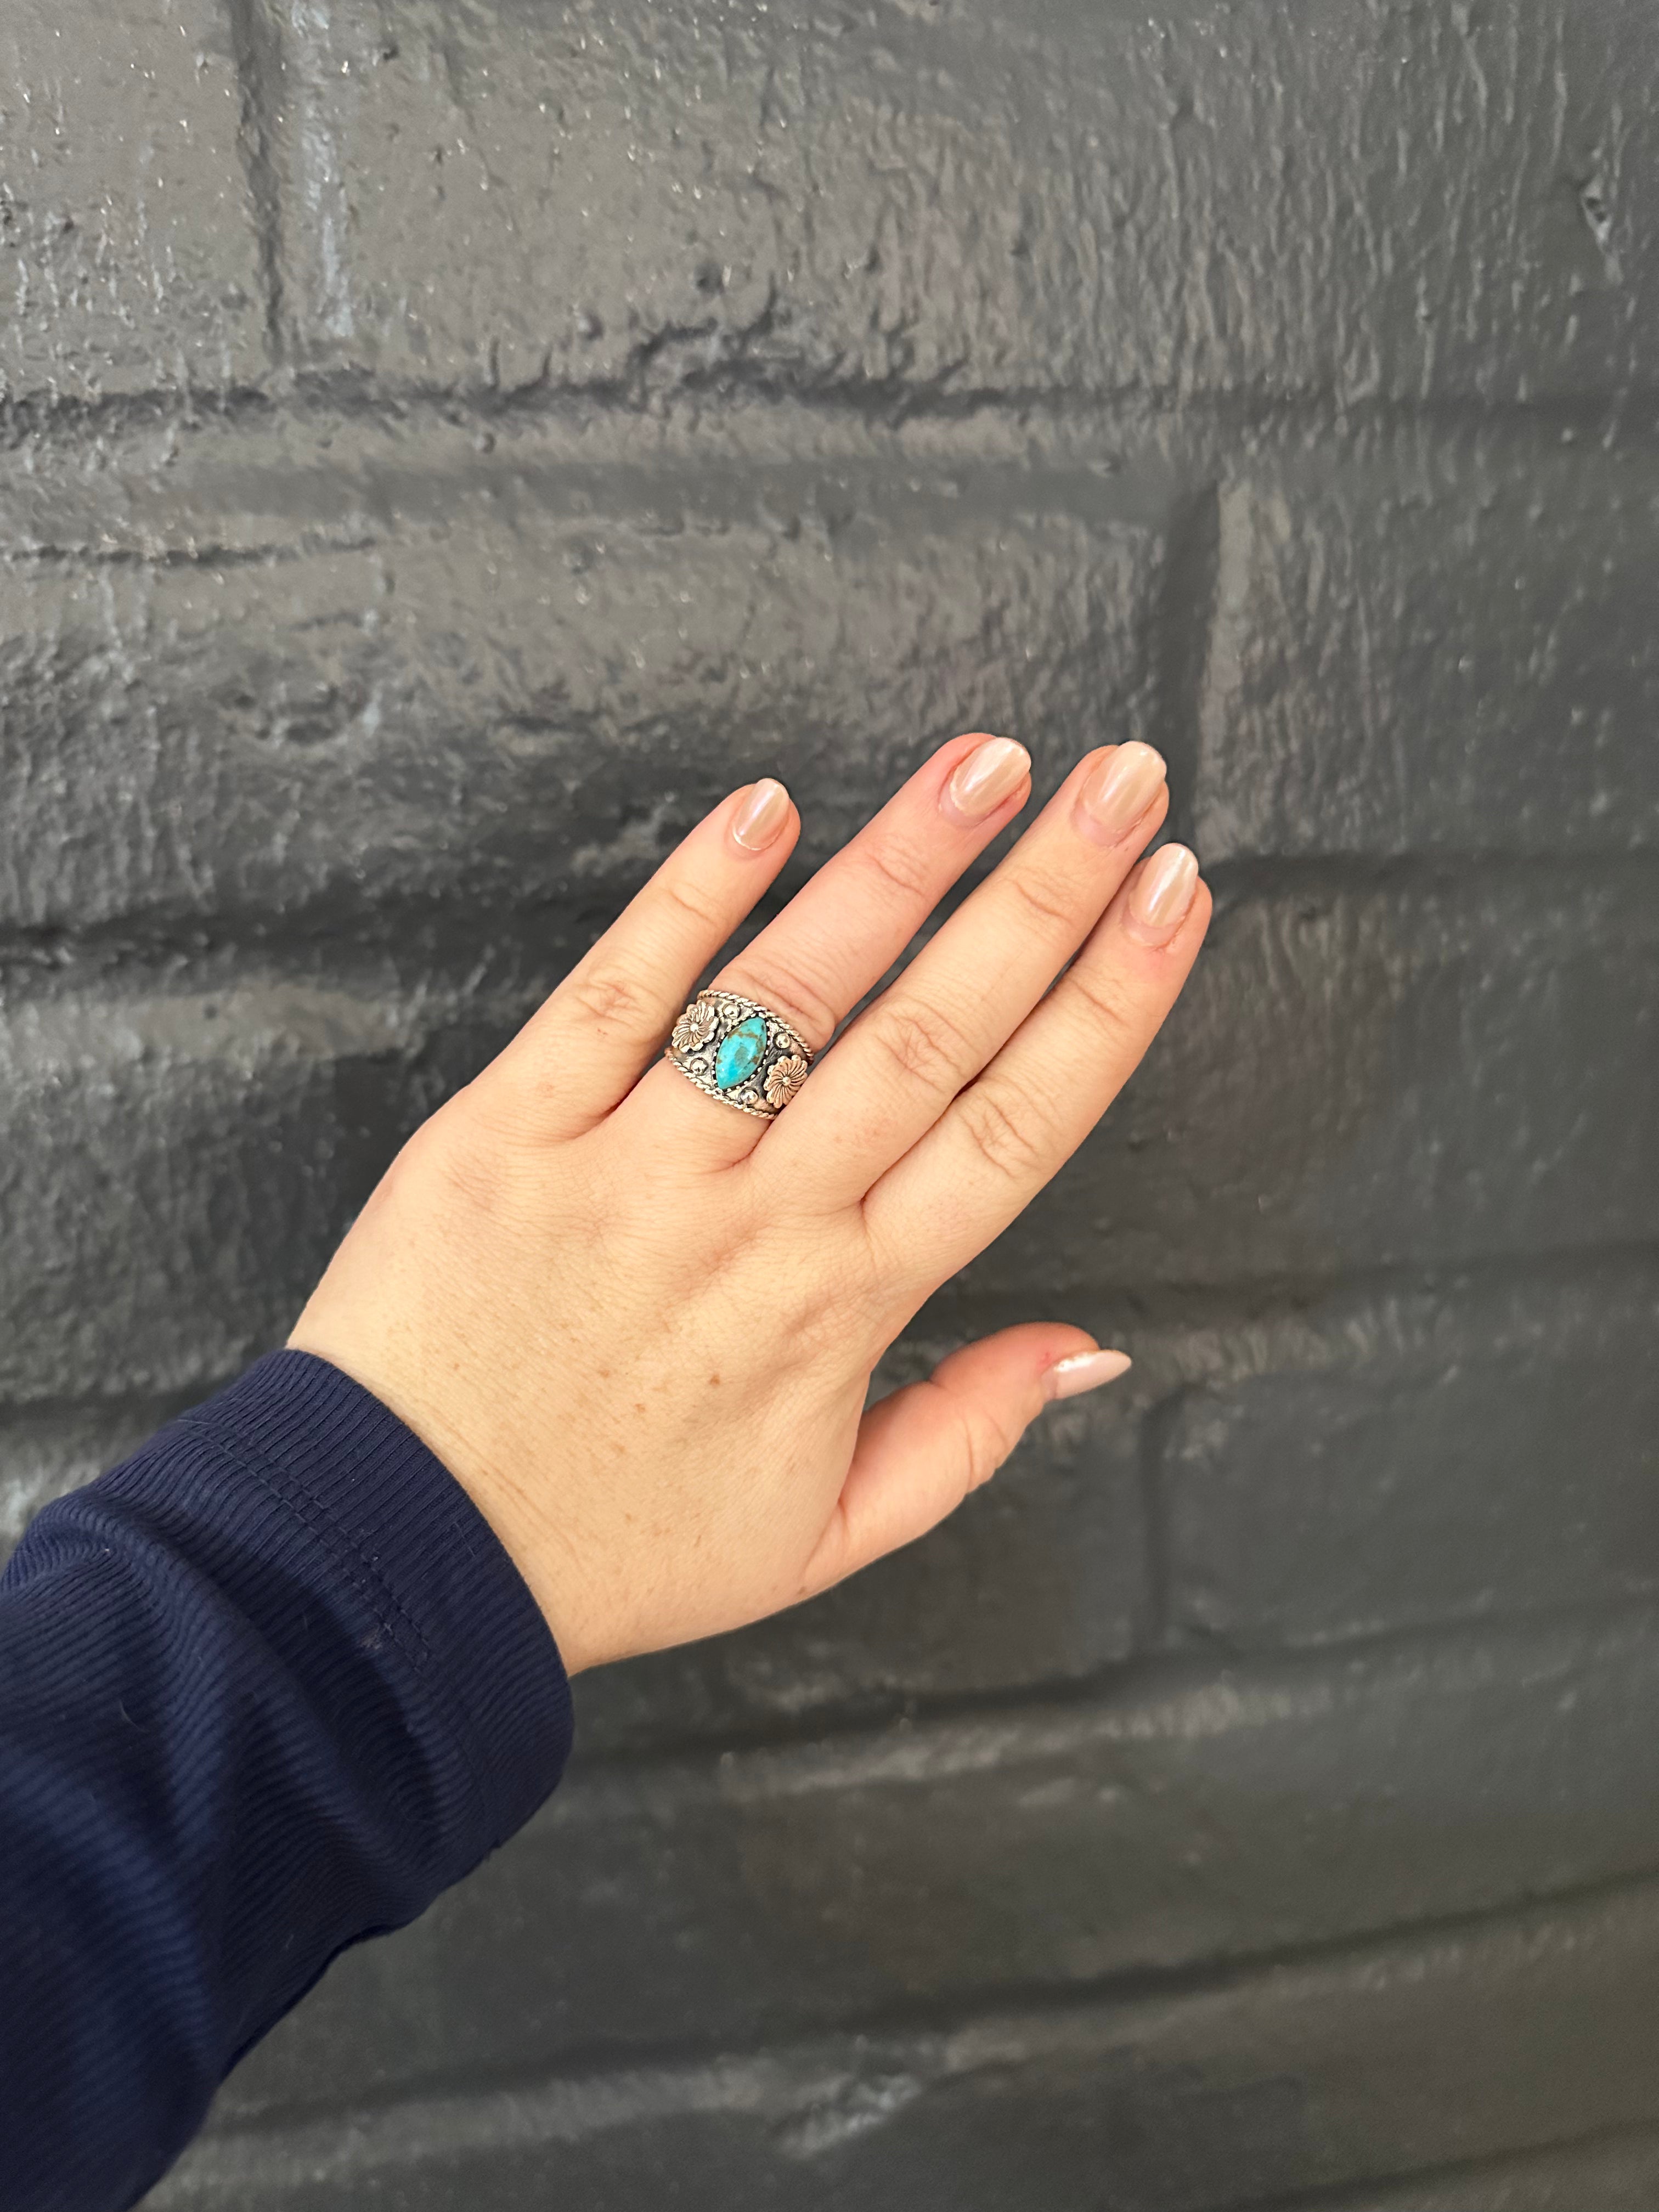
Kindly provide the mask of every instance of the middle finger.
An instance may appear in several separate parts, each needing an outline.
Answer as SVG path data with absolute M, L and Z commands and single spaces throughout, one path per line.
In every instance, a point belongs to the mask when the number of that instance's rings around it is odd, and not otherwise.
M 783 1018 L 815 1051 L 828 1042 L 837 1024 L 901 956 L 945 891 L 1023 805 L 1030 790 L 1030 757 L 1016 741 L 976 733 L 951 740 L 939 750 L 714 979 L 714 988 L 748 996 Z M 653 1142 L 673 1133 L 708 1166 L 732 1167 L 748 1157 L 770 1124 L 750 1113 L 714 1110 L 678 1071 L 660 1060 L 641 1078 L 620 1111 Z

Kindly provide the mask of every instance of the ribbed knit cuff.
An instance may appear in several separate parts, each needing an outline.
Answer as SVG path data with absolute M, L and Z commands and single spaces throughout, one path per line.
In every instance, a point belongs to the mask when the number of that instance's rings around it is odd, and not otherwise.
M 556 1786 L 571 1749 L 573 1726 L 569 1685 L 551 1632 L 515 1565 L 463 1486 L 420 1438 L 368 1389 L 313 1353 L 282 1350 L 262 1358 L 240 1379 L 180 1419 L 225 1456 L 258 1475 L 365 1583 L 381 1625 L 419 1678 L 435 1716 L 453 1736 L 480 1790 L 483 1849 L 492 1849 L 522 1826 Z

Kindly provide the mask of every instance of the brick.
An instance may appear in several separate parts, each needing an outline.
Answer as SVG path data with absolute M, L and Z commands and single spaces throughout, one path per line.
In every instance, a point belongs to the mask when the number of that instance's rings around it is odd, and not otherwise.
M 490 1009 L 403 1000 L 324 985 L 260 978 L 244 970 L 207 989 L 77 994 L 67 1001 L 20 1004 L 0 1027 L 0 1206 L 7 1222 L 7 1265 L 0 1287 L 0 1402 L 70 1404 L 112 1394 L 198 1395 L 283 1336 L 338 1238 L 402 1137 L 458 1079 L 452 1051 L 466 1058 Z
M 1308 1305 L 1291 1327 L 1239 1333 L 1234 1371 L 1177 1386 L 1158 1431 L 1157 1479 L 1164 1506 L 1171 1620 L 1176 1631 L 1247 1643 L 1360 1635 L 1462 1613 L 1609 1603 L 1659 1587 L 1659 1508 L 1656 1508 L 1653 1438 L 1659 1431 L 1659 1381 L 1650 1353 L 1659 1321 L 1659 1270 L 1645 1253 L 1565 1264 L 1521 1279 L 1457 1282 L 1370 1297 L 1335 1295 Z
M 1583 869 L 1408 870 L 1389 880 L 1268 881 L 1224 900 L 1187 990 L 1122 1098 L 1070 1166 L 963 1279 L 963 1291 L 1000 1300 L 1277 1279 L 1316 1284 L 1354 1269 L 1427 1268 L 1652 1238 L 1659 1224 L 1655 1119 L 1639 1108 L 1650 1080 L 1659 911 L 1647 862 Z
M 1659 2017 L 1659 1911 L 1648 1888 L 1283 1964 L 1263 1974 L 1060 2007 L 1023 2006 L 700 2060 L 657 2057 L 622 2072 L 522 2078 L 511 2087 L 469 2088 L 204 2140 L 149 2202 L 153 2212 L 234 2204 L 239 2212 L 331 2212 L 340 2204 L 395 2203 L 401 2212 L 442 2212 L 483 2201 L 507 2212 L 545 2203 L 550 2172 L 575 2201 L 617 2207 L 672 2197 L 686 2207 L 922 2208 L 922 2212 L 1000 2212 L 1029 2200 L 1034 2174 L 1053 2205 L 1109 2203 L 1129 2212 L 1222 2212 L 1580 2136 L 1654 2130 L 1659 2111 L 1649 2054 Z
M 749 0 L 712 18 L 631 6 L 553 14 L 498 3 L 437 10 L 398 0 L 374 15 L 266 8 L 278 61 L 266 87 L 283 212 L 283 313 L 292 359 L 305 367 L 496 391 L 714 393 L 795 387 L 873 400 L 1261 398 L 1592 400 L 1648 378 L 1659 299 L 1641 208 L 1652 197 L 1656 148 L 1642 18 L 1627 7 L 1545 8 L 1518 25 L 1475 20 L 1449 0 L 1424 9 L 1352 1 L 1322 10 L 1316 40 L 1297 21 L 1206 3 L 1162 15 L 975 1 L 923 17 L 898 5 L 801 17 Z
M 9 308 L 0 331 L 0 400 L 84 403 L 164 392 L 224 393 L 256 382 L 266 373 L 266 304 L 258 234 L 237 143 L 242 100 L 224 10 L 208 0 L 18 0 L 0 27 L 0 272 Z
M 442 900 L 477 939 L 510 927 L 546 945 L 550 906 L 600 923 L 706 806 L 750 775 L 780 772 L 801 791 L 811 827 L 791 882 L 831 852 L 935 743 L 959 727 L 1019 728 L 1053 781 L 1085 746 L 1148 726 L 1157 689 L 1146 647 L 1164 553 L 1156 492 L 990 467 L 899 477 L 878 449 L 823 466 L 786 459 L 733 471 L 617 447 L 618 466 L 599 471 L 532 434 L 479 455 L 469 430 L 358 427 L 326 415 L 319 425 L 206 424 L 181 445 L 172 429 L 130 442 L 119 472 L 47 467 L 0 474 L 0 763 L 9 799 L 0 840 L 0 926 L 49 935 L 283 927 L 394 943 Z
M 854 1711 L 869 1698 L 961 1694 L 972 1686 L 1078 1680 L 1166 1639 L 1250 1647 L 1357 1638 L 1491 1614 L 1625 1604 L 1659 1588 L 1652 1437 L 1659 1422 L 1649 1349 L 1659 1322 L 1659 1274 L 1640 1250 L 1565 1255 L 1411 1285 L 1348 1284 L 1258 1306 L 1241 1285 L 1200 1310 L 1189 1297 L 1148 1315 L 1133 1294 L 1064 1301 L 1066 1316 L 1132 1352 L 1136 1366 L 1065 1445 L 1077 1487 L 1049 1492 L 1052 1414 L 984 1499 L 1003 1517 L 957 1516 L 914 1556 L 902 1555 L 832 1595 L 825 1611 L 848 1624 L 829 1669 L 815 1664 L 816 1610 L 596 1676 L 583 1688 L 582 1740 L 590 1748 L 632 1750 Z M 990 1309 L 940 1299 L 880 1380 L 885 1389 L 961 1340 L 1022 1316 L 1018 1297 Z M 1025 1547 L 1051 1545 L 1073 1565 L 1089 1607 L 1063 1597 Z M 977 1565 L 947 1578 L 968 1609 L 951 1610 L 933 1559 L 973 1543 Z M 1156 1494 L 1150 1565 L 1140 1508 L 1146 1481 Z
M 1194 827 L 1206 861 L 1341 854 L 1577 853 L 1651 848 L 1659 838 L 1659 752 L 1650 738 L 1659 705 L 1659 659 L 1648 584 L 1658 552 L 1651 496 L 1640 453 L 1519 451 L 1499 438 L 1490 449 L 1414 450 L 1403 436 L 1330 470 L 1328 457 L 1243 473 L 1221 490 L 1217 511 L 1215 608 L 1200 702 Z
M 222 2119 L 411 2093 L 426 2083 L 623 2062 L 625 2053 L 757 2048 L 830 2026 L 998 2003 L 997 1992 L 1145 1987 L 1382 1931 L 1624 1880 L 1650 1867 L 1659 1769 L 1649 1717 L 1659 1670 L 1655 1617 L 1639 1611 L 1611 1626 L 1486 1631 L 1350 1656 L 1164 1669 L 1124 1680 L 1115 1693 L 696 1759 L 579 1765 L 529 1830 L 406 1932 L 340 1961 L 302 2012 L 249 2060 L 224 2093 Z
M 560 899 L 602 916 L 691 817 L 740 774 L 781 768 L 807 805 L 805 862 L 821 860 L 933 740 L 962 726 L 1018 729 L 1048 782 L 1086 744 L 1139 733 L 1172 757 L 1177 816 L 1209 863 L 1324 854 L 1601 849 L 1652 839 L 1652 747 L 1646 743 L 1645 522 L 1609 474 L 1545 505 L 1557 524 L 1524 528 L 1500 501 L 1481 563 L 1449 556 L 1437 586 L 1429 546 L 1459 535 L 1437 506 L 1398 501 L 1405 541 L 1370 544 L 1376 573 L 1352 574 L 1358 556 L 1277 544 L 1279 495 L 1226 494 L 1228 552 L 1195 757 L 1185 721 L 1203 623 L 1182 605 L 1194 522 L 1180 474 L 1145 456 L 1122 480 L 859 436 L 823 469 L 769 448 L 741 465 L 691 442 L 657 459 L 622 434 L 597 467 L 565 438 L 522 425 L 482 456 L 465 425 L 426 425 L 412 462 L 406 433 L 325 414 L 315 422 L 206 423 L 181 444 L 172 427 L 123 441 L 119 469 L 83 470 L 48 456 L 0 480 L 0 752 L 18 802 L 0 836 L 0 921 L 30 931 L 172 926 L 198 915 L 356 911 L 449 896 L 470 911 Z M 1434 676 L 1457 692 L 1431 711 L 1445 744 L 1435 755 L 1375 725 Z M 1429 619 L 1427 599 L 1495 640 L 1484 658 L 1455 651 Z M 1298 561 L 1345 579 L 1292 624 Z M 1348 482 L 1328 533 L 1376 508 Z M 1528 598 L 1498 588 L 1524 556 Z M 1402 799 L 1401 760 L 1429 762 Z M 1585 730 L 1582 747 L 1551 744 L 1558 726 Z M 1583 532 L 1599 532 L 1593 594 Z

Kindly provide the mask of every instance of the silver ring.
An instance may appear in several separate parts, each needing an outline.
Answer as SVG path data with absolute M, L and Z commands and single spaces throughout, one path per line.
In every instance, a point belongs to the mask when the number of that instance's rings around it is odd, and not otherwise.
M 815 1054 L 786 1021 L 760 1003 L 726 990 L 704 989 L 689 1004 L 677 1020 L 664 1056 L 704 1094 L 759 1118 L 775 1118 L 797 1094 L 811 1068 Z

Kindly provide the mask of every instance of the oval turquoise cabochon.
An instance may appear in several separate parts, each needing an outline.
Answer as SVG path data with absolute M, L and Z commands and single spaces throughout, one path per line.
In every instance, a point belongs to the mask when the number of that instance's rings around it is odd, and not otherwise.
M 753 1073 L 766 1049 L 767 1034 L 763 1018 L 752 1014 L 730 1032 L 719 1047 L 715 1055 L 714 1073 L 716 1087 L 723 1091 L 736 1087 Z

